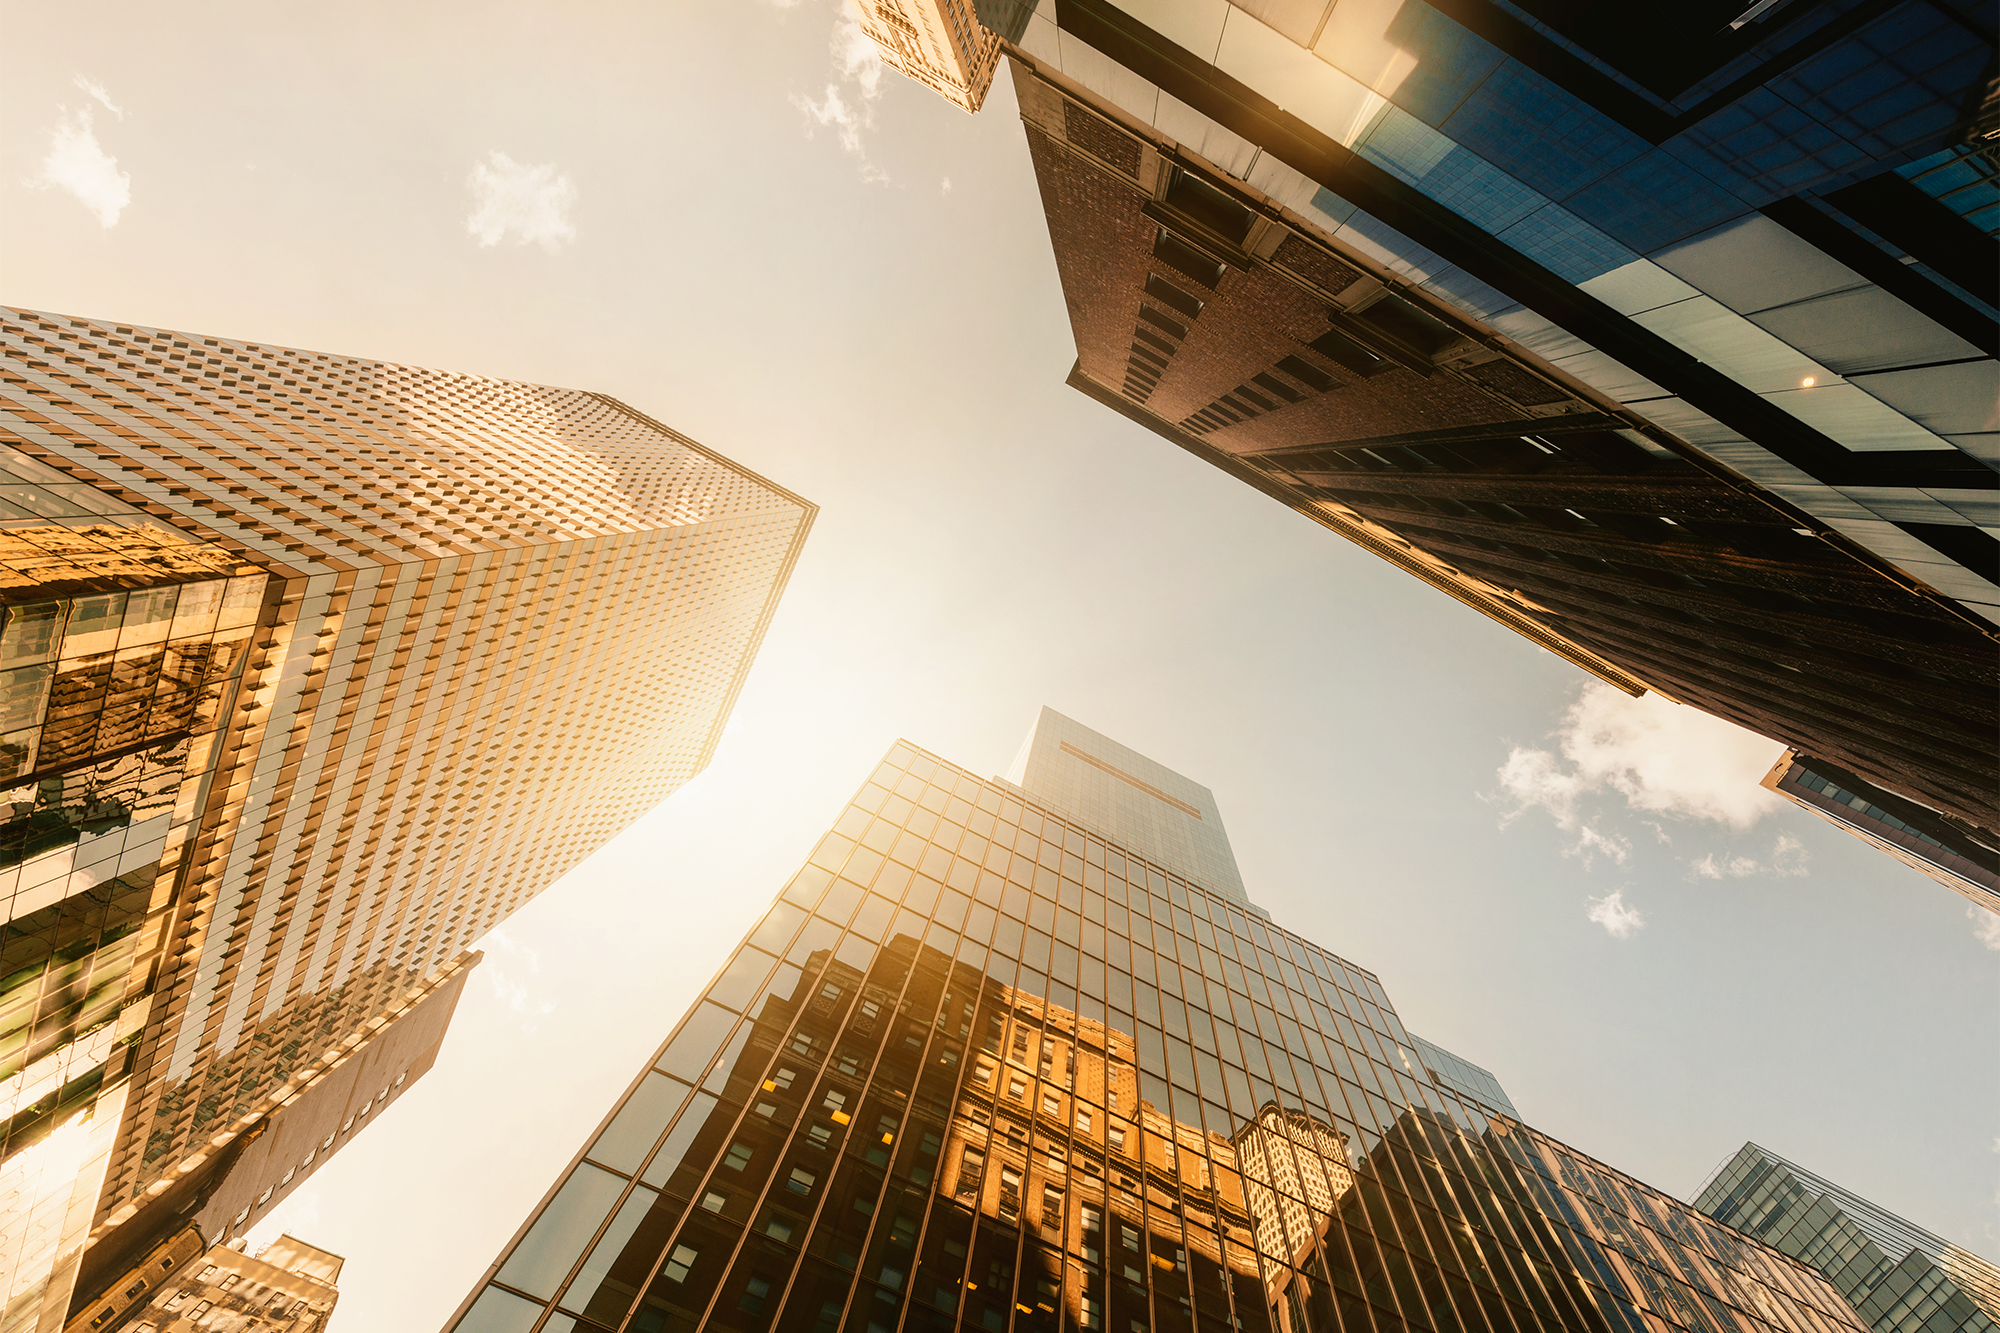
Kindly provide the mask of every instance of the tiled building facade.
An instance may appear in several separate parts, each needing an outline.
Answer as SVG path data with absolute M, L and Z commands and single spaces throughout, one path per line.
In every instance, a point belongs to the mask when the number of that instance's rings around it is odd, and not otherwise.
M 2000 385 L 1993 257 L 2000 189 L 1985 113 L 1994 45 L 1989 21 L 1953 0 L 1762 6 L 1719 18 L 1694 50 L 1639 10 L 1495 0 L 1043 0 L 1009 38 L 1017 90 L 1077 345 L 1074 387 L 1624 690 L 1654 689 L 1816 755 L 1970 824 L 2000 829 L 1994 641 L 2000 616 Z
M 1745 1143 L 1696 1194 L 1695 1205 L 1705 1213 L 1772 1246 L 1823 1273 L 1875 1333 L 1994 1333 L 2000 1322 L 2000 1268 L 1753 1143 Z
M 49 505 L 76 504 L 55 522 L 88 528 L 91 505 L 118 507 L 124 532 L 166 529 L 229 575 L 214 635 L 238 683 L 171 871 L 155 877 L 141 938 L 149 954 L 99 1080 L 123 1100 L 123 1123 L 106 1163 L 66 1201 L 54 1291 L 74 1277 L 76 1221 L 99 1240 L 128 1223 L 143 1229 L 182 1169 L 316 1077 L 345 1038 L 439 985 L 466 945 L 704 767 L 814 516 L 812 505 L 605 396 L 28 311 L 1 319 L 0 445 L 22 483 L 0 530 L 47 547 Z M 9 614 L 97 588 L 86 565 L 129 559 L 99 540 L 77 539 L 73 552 L 0 592 Z M 18 1280 L 0 1325 L 11 1331 L 38 1296 Z
M 1816 1273 L 1430 1079 L 1377 979 L 1035 796 L 898 743 L 454 1316 L 451 1333 L 730 1330 L 734 1333 L 948 1333 L 1444 1330 L 1854 1330 L 1853 1311 Z

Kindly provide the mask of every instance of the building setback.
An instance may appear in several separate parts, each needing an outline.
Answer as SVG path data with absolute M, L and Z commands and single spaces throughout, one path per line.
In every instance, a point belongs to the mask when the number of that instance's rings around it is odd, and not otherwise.
M 1695 1206 L 1705 1213 L 1821 1271 L 1876 1333 L 1993 1333 L 2000 1321 L 2000 1268 L 1753 1143 L 1745 1143 L 1696 1194 Z
M 1656 690 L 1791 745 L 1970 825 L 2000 829 L 1994 630 L 2000 619 L 2000 433 L 1993 232 L 2000 219 L 1986 90 L 1994 51 L 1988 18 L 1950 0 L 1907 0 L 1863 7 L 1774 6 L 1719 17 L 1699 50 L 1598 6 L 1291 0 L 1250 5 L 1048 0 L 1003 33 L 1077 347 L 1074 387 L 1623 690 Z
M 0 317 L 0 529 L 7 707 L 0 762 L 12 810 L 0 832 L 0 901 L 9 903 L 1 1089 L 26 1111 L 8 1126 L 2 1185 L 22 1200 L 1 1235 L 6 1328 L 36 1307 L 61 1318 L 84 1245 L 135 1227 L 119 1248 L 137 1250 L 181 1223 L 165 1205 L 188 1175 L 342 1062 L 380 1023 L 462 983 L 467 945 L 706 765 L 816 510 L 807 502 L 606 396 L 29 311 Z
M 899 742 L 446 1325 L 454 1333 L 559 1330 L 983 1333 L 1460 1330 L 1859 1329 L 1851 1309 L 1818 1274 L 1429 1077 L 1377 978 L 1269 922 L 1235 890 L 1218 893 L 1041 791 L 975 775 Z M 1159 790 L 1165 849 L 1193 783 L 1129 761 L 1119 766 Z M 1077 724 L 1055 717 L 1059 736 L 1100 759 L 1115 743 L 1076 743 Z

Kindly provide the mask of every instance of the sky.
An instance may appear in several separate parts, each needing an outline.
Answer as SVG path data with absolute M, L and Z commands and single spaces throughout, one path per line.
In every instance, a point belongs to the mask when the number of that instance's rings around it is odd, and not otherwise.
M 1655 697 L 1635 702 L 1064 387 L 1074 348 L 1012 92 L 1004 74 L 977 118 L 867 61 L 827 0 L 655 4 L 33 5 L 7 0 L 0 68 L 0 299 L 11 305 L 607 392 L 811 499 L 822 511 L 711 768 L 488 937 L 437 1065 L 265 1222 L 347 1257 L 332 1333 L 438 1329 L 887 748 L 900 736 L 979 772 L 1002 773 L 1044 703 L 1214 789 L 1251 896 L 1288 927 L 1379 974 L 1409 1028 L 1495 1073 L 1532 1124 L 1682 1198 L 1750 1138 L 1990 1258 L 2000 1258 L 2000 920 L 1754 785 L 1780 747 Z

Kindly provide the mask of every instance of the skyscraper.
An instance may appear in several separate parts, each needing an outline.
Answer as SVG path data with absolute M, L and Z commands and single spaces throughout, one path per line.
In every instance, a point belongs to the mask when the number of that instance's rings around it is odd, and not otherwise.
M 2000 218 L 1990 119 L 1991 28 L 1955 0 L 1905 0 L 1862 8 L 1768 5 L 1713 19 L 1714 40 L 1691 49 L 1647 22 L 1623 26 L 1588 7 L 1459 1 L 1224 3 L 1048 0 L 1008 47 L 1077 348 L 1075 388 L 1629 693 L 1653 689 L 1790 744 L 1969 824 L 2000 829 L 1994 638 L 2000 610 L 1996 344 L 1992 234 Z
M 1746 1143 L 1696 1192 L 1695 1207 L 1822 1272 L 1876 1333 L 1991 1333 L 2000 1322 L 2000 1268 L 1753 1143 Z
M 1761 784 L 1960 894 L 1979 906 L 2000 913 L 2000 837 L 1994 830 L 1969 827 L 1938 812 L 1867 782 L 1833 764 L 1788 750 L 1774 764 Z
M 1180 868 L 1196 783 L 1047 711 L 1029 747 L 1101 771 L 1063 746 L 1124 770 L 1095 795 L 1062 780 L 1042 791 L 1032 757 L 1020 783 L 985 779 L 899 742 L 453 1316 L 451 1333 L 563 1330 L 986 1333 L 1467 1330 L 1858 1329 L 1841 1295 L 1810 1270 L 1429 1077 L 1376 977 L 1273 924 L 1248 906 L 1239 881 L 1213 886 Z M 1122 842 L 1099 824 L 1132 791 L 1166 807 L 1161 834 Z
M 0 1183 L 15 1199 L 0 1239 L 7 1332 L 62 1313 L 85 1239 L 165 1227 L 176 1181 L 334 1066 L 349 1043 L 466 967 L 465 946 L 706 765 L 815 513 L 807 502 L 606 396 L 20 310 L 0 318 L 0 531 L 8 712 L 0 748 L 13 809 L 0 833 L 0 875 L 8 876 L 0 1090 L 13 1107 Z

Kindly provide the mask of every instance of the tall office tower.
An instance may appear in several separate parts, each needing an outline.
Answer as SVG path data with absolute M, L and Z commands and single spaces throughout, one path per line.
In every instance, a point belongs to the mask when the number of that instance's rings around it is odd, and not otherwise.
M 1375 976 L 1268 922 L 1243 900 L 1112 834 L 1075 808 L 1076 786 L 989 781 L 899 742 L 474 1289 L 447 1326 L 455 1333 L 730 1330 L 734 1333 L 1068 1333 L 1515 1331 L 1859 1329 L 1846 1301 L 1814 1271 L 1424 1076 L 1416 1048 Z M 1198 785 L 1045 713 L 1036 734 L 1118 763 L 1120 782 L 1185 819 Z
M 1877 1333 L 1993 1333 L 2000 1321 L 2000 1268 L 1752 1143 L 1746 1143 L 1697 1193 L 1695 1204 L 1702 1212 L 1764 1242 L 1822 1272 Z
M 1970 823 L 2000 829 L 1993 638 L 2000 612 L 1993 238 L 2000 202 L 1982 98 L 1994 54 L 1988 15 L 1958 0 L 1751 5 L 1689 17 L 1683 41 L 1632 11 L 1540 1 L 1047 0 L 1013 46 L 1017 90 L 1077 346 L 1076 388 L 1623 689 L 1656 688 Z
M 0 317 L 0 536 L 6 814 L 0 833 L 6 975 L 0 981 L 0 1096 L 8 1097 L 0 1268 L 8 1277 L 0 1330 L 60 1326 L 84 1243 L 133 1227 L 127 1251 L 180 1225 L 186 1184 L 382 1026 L 452 981 L 466 945 L 705 766 L 811 522 L 813 506 L 606 396 L 25 311 Z
M 2000 833 L 1966 824 L 1868 782 L 1825 761 L 1786 750 L 1760 783 L 1990 911 L 2000 912 Z

